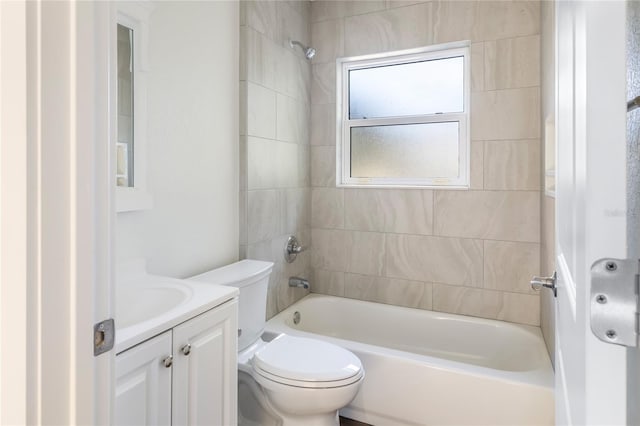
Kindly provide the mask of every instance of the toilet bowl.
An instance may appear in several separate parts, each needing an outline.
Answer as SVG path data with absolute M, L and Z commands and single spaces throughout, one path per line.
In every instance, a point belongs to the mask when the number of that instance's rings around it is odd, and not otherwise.
M 238 424 L 244 426 L 291 426 L 295 425 L 318 426 L 338 426 L 338 410 L 351 402 L 356 395 L 365 375 L 361 362 L 353 353 L 341 347 L 320 340 L 283 335 L 262 337 L 265 323 L 267 286 L 273 264 L 269 262 L 245 260 L 203 274 L 190 279 L 217 284 L 237 286 L 240 291 L 239 301 L 238 378 Z

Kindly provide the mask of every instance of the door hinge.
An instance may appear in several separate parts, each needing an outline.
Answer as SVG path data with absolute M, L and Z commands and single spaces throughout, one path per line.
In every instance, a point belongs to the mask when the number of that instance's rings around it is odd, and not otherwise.
M 595 336 L 605 342 L 635 348 L 638 344 L 638 336 L 639 332 L 638 317 L 639 305 L 638 305 L 640 261 L 627 259 L 600 259 L 591 266 L 591 329 Z
M 108 319 L 95 324 L 94 325 L 94 356 L 96 356 L 109 351 L 114 347 L 115 337 L 115 327 L 113 319 Z

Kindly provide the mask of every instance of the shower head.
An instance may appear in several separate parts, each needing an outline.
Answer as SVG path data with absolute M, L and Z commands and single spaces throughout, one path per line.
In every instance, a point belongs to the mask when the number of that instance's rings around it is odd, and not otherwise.
M 302 49 L 304 53 L 306 58 L 310 60 L 315 56 L 316 52 L 314 48 L 307 46 L 298 41 L 293 40 L 289 40 L 289 43 L 292 48 L 296 45 L 297 45 Z

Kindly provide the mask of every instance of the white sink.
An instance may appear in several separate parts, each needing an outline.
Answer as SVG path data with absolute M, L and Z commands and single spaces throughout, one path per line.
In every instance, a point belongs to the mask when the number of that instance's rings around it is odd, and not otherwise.
M 202 283 L 147 274 L 144 261 L 134 261 L 119 265 L 116 287 L 116 295 L 115 324 L 116 328 L 115 349 L 117 353 L 159 334 L 191 318 L 228 301 L 237 296 L 238 290 L 234 287 Z
M 150 319 L 165 314 L 172 309 L 185 302 L 193 293 L 192 289 L 185 285 L 174 282 L 161 282 L 147 281 L 149 282 L 138 283 L 132 282 L 131 285 L 121 287 L 117 289 L 116 306 L 116 318 L 120 327 L 127 327 Z

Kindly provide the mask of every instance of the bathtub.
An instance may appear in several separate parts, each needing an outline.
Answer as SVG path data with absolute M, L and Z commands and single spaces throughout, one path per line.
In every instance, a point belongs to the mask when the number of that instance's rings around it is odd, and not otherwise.
M 321 339 L 343 346 L 357 355 L 364 365 L 366 376 L 360 391 L 351 404 L 340 411 L 342 416 L 377 425 L 552 425 L 554 421 L 553 371 L 539 328 L 503 322 L 394 306 L 330 296 L 311 294 L 267 321 L 266 331 Z M 294 315 L 298 311 L 300 320 L 294 325 Z

